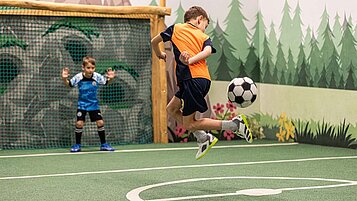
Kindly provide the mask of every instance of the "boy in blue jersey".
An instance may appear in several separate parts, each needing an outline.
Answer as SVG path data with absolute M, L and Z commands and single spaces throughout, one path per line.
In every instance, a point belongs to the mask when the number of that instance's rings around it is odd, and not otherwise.
M 102 151 L 112 151 L 116 150 L 113 148 L 106 142 L 104 125 L 104 121 L 100 111 L 99 102 L 97 98 L 97 93 L 99 85 L 106 85 L 112 82 L 115 77 L 115 72 L 109 68 L 105 77 L 100 74 L 95 72 L 95 59 L 88 56 L 83 58 L 82 72 L 77 74 L 69 80 L 69 69 L 65 67 L 62 71 L 62 79 L 65 85 L 69 87 L 78 87 L 79 91 L 76 126 L 75 132 L 76 144 L 71 147 L 71 152 L 77 152 L 81 151 L 81 139 L 84 125 L 85 121 L 85 117 L 88 112 L 91 122 L 95 121 L 98 129 L 98 133 L 100 140 L 101 144 L 100 149 Z

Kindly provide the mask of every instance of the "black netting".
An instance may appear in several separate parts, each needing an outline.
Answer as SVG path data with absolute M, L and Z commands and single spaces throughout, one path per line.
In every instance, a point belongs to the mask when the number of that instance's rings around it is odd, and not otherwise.
M 76 88 L 66 88 L 61 79 L 61 71 L 63 67 L 69 67 L 71 76 L 81 72 L 82 57 L 87 56 L 93 56 L 96 60 L 96 72 L 104 74 L 106 69 L 110 67 L 116 70 L 117 76 L 114 82 L 110 85 L 101 87 L 99 91 L 99 97 L 102 114 L 104 118 L 107 140 L 110 144 L 146 143 L 152 143 L 151 77 L 150 20 L 140 19 L 116 19 L 94 18 L 58 17 L 0 15 L 0 148 L 4 149 L 21 148 L 36 148 L 67 147 L 74 143 L 74 130 L 75 126 L 78 91 Z M 82 141 L 82 145 L 98 145 L 99 141 L 96 124 L 91 122 L 87 114 Z

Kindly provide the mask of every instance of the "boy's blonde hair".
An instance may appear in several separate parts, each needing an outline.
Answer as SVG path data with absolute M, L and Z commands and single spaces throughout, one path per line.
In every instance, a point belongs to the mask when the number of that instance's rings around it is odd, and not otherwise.
M 94 66 L 95 66 L 95 63 L 96 61 L 93 57 L 87 56 L 83 58 L 83 62 L 82 65 L 85 66 L 89 64 L 90 64 Z
M 185 23 L 190 21 L 192 19 L 196 19 L 197 17 L 202 15 L 204 18 L 208 20 L 208 24 L 209 22 L 209 18 L 207 12 L 201 7 L 197 6 L 193 6 L 187 10 L 184 15 L 184 21 Z

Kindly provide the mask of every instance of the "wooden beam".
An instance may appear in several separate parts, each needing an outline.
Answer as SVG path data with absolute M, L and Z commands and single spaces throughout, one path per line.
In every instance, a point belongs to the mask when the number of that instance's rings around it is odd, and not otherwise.
M 153 51 L 152 52 L 152 88 L 152 106 L 153 126 L 153 139 L 154 143 L 160 143 L 161 134 L 160 131 L 160 119 L 161 121 L 160 114 L 160 88 L 158 80 L 159 80 L 159 68 L 160 68 L 159 64 L 159 60 Z M 151 38 L 155 37 L 158 33 L 158 16 L 154 16 L 151 20 Z
M 14 7 L 23 8 L 37 9 L 44 10 L 61 11 L 74 12 L 97 13 L 112 14 L 149 14 L 162 16 L 171 14 L 171 8 L 162 7 L 158 6 L 106 6 L 92 5 L 74 4 L 62 3 L 46 2 L 31 0 L 0 0 L 0 6 Z
M 160 133 L 160 142 L 163 143 L 168 143 L 168 137 L 167 118 L 167 114 L 166 110 L 167 102 L 167 83 L 166 68 L 166 64 L 163 60 L 159 60 L 159 71 L 160 79 L 159 83 L 160 87 Z M 158 23 L 158 33 L 162 32 L 165 28 L 165 20 L 164 16 L 159 16 Z M 166 1 L 164 0 L 160 0 L 160 4 L 161 8 L 166 6 Z M 160 48 L 163 52 L 164 50 L 164 44 L 162 43 L 160 44 Z

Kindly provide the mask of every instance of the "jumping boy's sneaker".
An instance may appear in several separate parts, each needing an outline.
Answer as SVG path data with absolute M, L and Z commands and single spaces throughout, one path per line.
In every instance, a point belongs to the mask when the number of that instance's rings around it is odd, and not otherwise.
M 81 150 L 81 144 L 75 144 L 71 147 L 70 152 L 80 152 Z
M 198 160 L 204 156 L 218 141 L 218 139 L 211 134 L 209 133 L 208 132 L 207 137 L 208 139 L 204 142 L 202 143 L 198 143 L 199 147 L 198 151 L 196 155 L 196 160 Z
M 233 118 L 232 121 L 237 124 L 238 129 L 238 133 L 234 132 L 239 136 L 243 136 L 248 143 L 252 143 L 253 141 L 252 133 L 251 132 L 249 128 L 248 122 L 245 116 L 246 115 L 241 114 Z
M 115 151 L 115 148 L 111 147 L 109 144 L 105 143 L 103 144 L 101 144 L 100 149 L 100 151 Z

